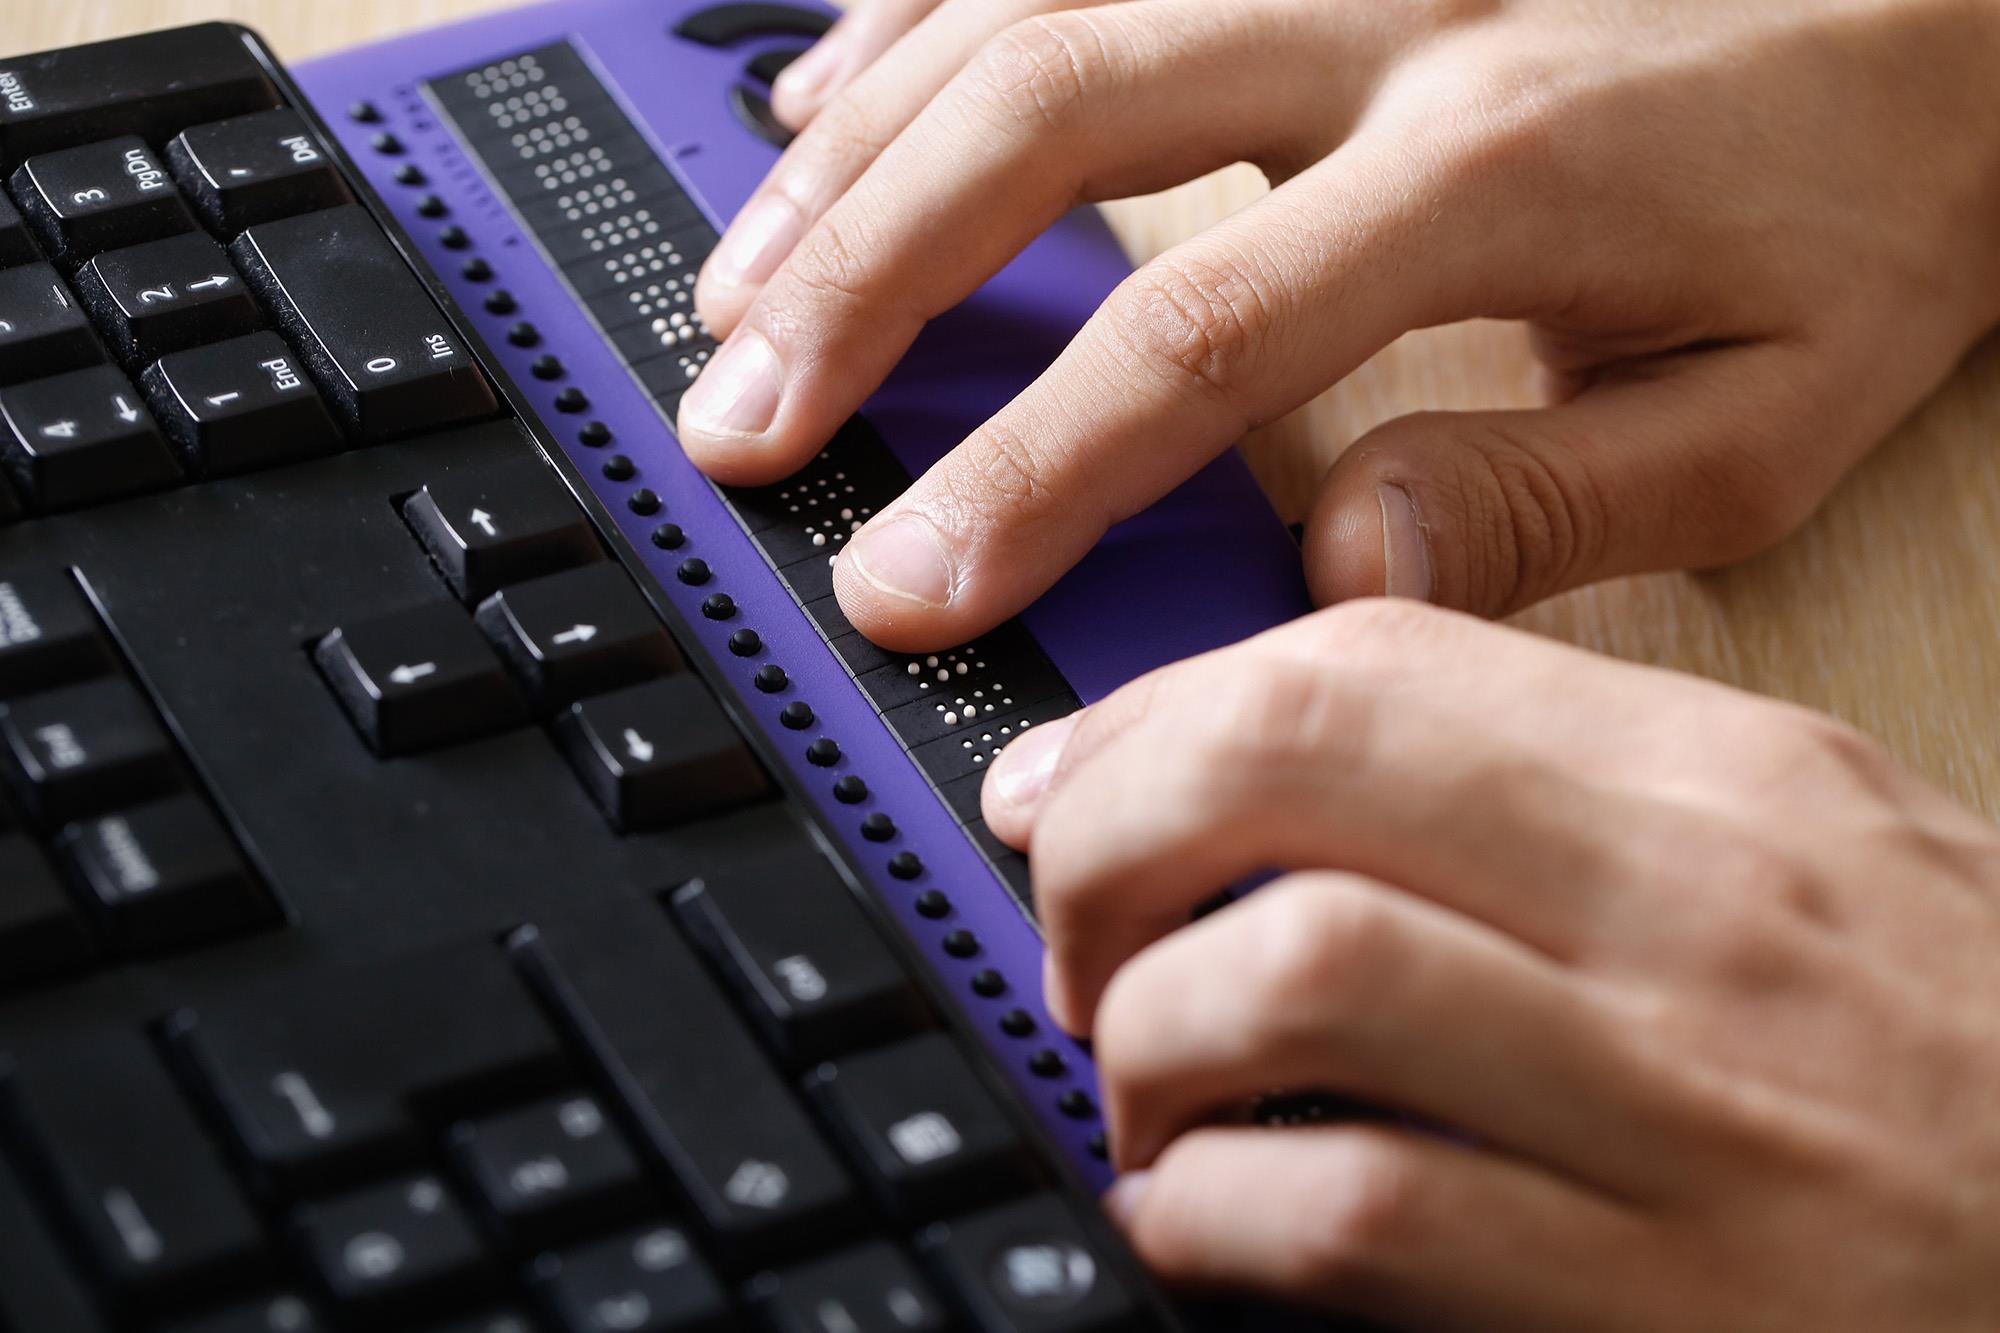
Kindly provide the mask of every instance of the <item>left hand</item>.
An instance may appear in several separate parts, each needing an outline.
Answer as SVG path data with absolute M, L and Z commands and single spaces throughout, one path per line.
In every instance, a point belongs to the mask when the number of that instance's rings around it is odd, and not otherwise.
M 1427 1330 L 1827 1333 L 1972 1333 L 2000 1328 L 2000 831 L 1898 769 L 1874 743 L 1818 715 L 1405 602 L 1353 602 L 1150 676 L 1003 751 L 984 792 L 990 826 L 1032 854 L 1057 1019 L 1094 1036 L 1121 1185 L 1112 1198 L 1142 1255 L 1171 1281 L 1253 1290 Z M 1392 1122 L 1265 1130 L 1227 1123 L 1257 1094 L 1317 1089 L 1365 1099 L 1450 1131 L 1435 1134 Z M 1195 924 L 1188 913 L 1220 886 L 1272 866 L 1289 874 Z

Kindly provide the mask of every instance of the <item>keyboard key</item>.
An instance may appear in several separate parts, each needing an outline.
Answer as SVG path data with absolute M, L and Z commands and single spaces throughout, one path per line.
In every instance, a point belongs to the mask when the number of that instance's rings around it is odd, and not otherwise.
M 19 1067 L 0 1092 L 25 1148 L 45 1170 L 54 1195 L 97 1276 L 122 1295 L 145 1305 L 198 1295 L 259 1268 L 266 1248 L 261 1227 L 211 1141 L 143 1032 L 103 1027 L 86 1036 L 66 1032 L 60 1044 L 44 1052 L 18 1053 Z
M 0 191 L 0 268 L 36 262 L 41 257 L 29 227 L 9 198 Z
M 772 1333 L 944 1333 L 951 1324 L 939 1299 L 905 1256 L 887 1242 L 873 1241 L 809 1264 L 754 1279 L 748 1295 Z
M 321 640 L 313 656 L 364 739 L 380 756 L 389 757 L 465 741 L 519 724 L 527 714 L 494 653 L 457 606 L 440 602 L 341 627 Z
M 820 1067 L 808 1084 L 849 1145 L 855 1149 L 899 1212 L 914 1219 L 961 1211 L 1028 1182 L 1026 1143 L 966 1057 L 944 1035 L 926 1034 L 888 1048 L 852 1056 Z
M 42 1330 L 61 1330 L 65 1333 L 108 1333 L 110 1326 L 101 1316 L 91 1295 L 28 1197 L 25 1185 L 13 1171 L 5 1154 L 0 1154 L 0 1236 L 6 1239 L 0 1246 L 0 1328 L 30 1333 Z M 8 1078 L 9 1064 L 0 1056 L 0 1085 Z
M 544 1255 L 536 1261 L 531 1274 L 559 1328 L 566 1333 L 716 1333 L 736 1328 L 723 1287 L 681 1230 L 659 1224 L 556 1255 Z
M 62 857 L 102 924 L 114 948 L 123 952 L 149 952 L 249 928 L 273 917 L 272 908 L 221 822 L 201 798 L 183 795 L 75 824 L 64 831 L 60 845 Z
M 105 361 L 104 351 L 80 303 L 74 300 L 52 267 L 39 263 L 0 269 L 0 385 L 14 384 Z
M 130 366 L 139 367 L 174 351 L 250 332 L 262 323 L 260 311 L 222 249 L 205 235 L 187 234 L 101 253 L 78 270 L 75 288 L 115 351 Z
M 500 590 L 479 606 L 476 621 L 539 707 L 546 709 L 680 670 L 685 662 L 650 605 L 620 566 L 600 561 Z
M 573 704 L 557 721 L 556 737 L 588 790 L 617 828 L 629 832 L 659 829 L 763 797 L 770 788 L 763 770 L 700 680 L 684 675 L 653 681 Z
M 174 748 L 148 702 L 126 680 L 114 678 L 29 696 L 0 707 L 0 749 L 32 815 L 49 827 L 173 791 L 180 783 Z
M 919 1028 L 925 1012 L 911 980 L 840 875 L 804 835 L 741 866 L 690 882 L 675 893 L 672 905 L 774 1045 L 793 1063 L 816 1061 Z
M 277 91 L 238 31 L 217 22 L 0 60 L 0 165 L 10 164 L 31 153 L 108 134 L 129 133 L 162 140 L 181 126 L 279 105 Z
M 131 134 L 30 157 L 12 174 L 11 183 L 17 203 L 52 257 L 72 267 L 103 251 L 195 229 L 195 221 L 160 158 L 140 137 Z
M 0 993 L 65 975 L 85 965 L 95 950 L 87 924 L 33 843 L 19 834 L 0 834 Z
M 167 356 L 145 370 L 142 382 L 152 405 L 184 467 L 196 475 L 213 476 L 264 468 L 337 451 L 344 441 L 321 399 L 304 374 L 302 363 L 276 333 L 260 332 Z
M 489 1310 L 479 1314 L 449 1318 L 443 1321 L 423 1324 L 422 1333 L 536 1333 L 541 1326 L 530 1322 L 526 1316 L 512 1310 Z
M 314 1274 L 339 1306 L 376 1318 L 440 1310 L 487 1293 L 497 1279 L 467 1218 L 435 1174 L 417 1173 L 304 1207 L 295 1215 L 294 1224 Z
M 114 660 L 95 615 L 72 576 L 54 570 L 0 575 L 0 699 L 94 678 L 110 670 Z
M 936 1223 L 925 1232 L 924 1246 L 980 1333 L 1123 1333 L 1138 1326 L 1140 1308 L 1132 1292 L 1107 1266 L 1068 1209 L 1053 1195 L 1039 1195 L 949 1223 Z
M 519 455 L 473 470 L 458 471 L 429 483 L 404 503 L 403 515 L 454 591 L 469 603 L 477 603 L 502 587 L 603 558 L 585 515 L 553 469 L 537 455 Z
M 456 1126 L 448 1139 L 453 1156 L 500 1232 L 524 1245 L 542 1245 L 642 1213 L 651 1195 L 639 1162 L 593 1096 L 577 1093 Z
M 425 1142 L 413 1117 L 454 1117 L 515 1097 L 563 1087 L 575 1077 L 556 1038 L 501 952 L 483 938 L 465 944 L 408 952 L 386 962 L 335 969 L 292 968 L 269 984 L 240 991 L 230 1001 L 174 1015 L 168 1030 L 219 1108 L 245 1157 L 274 1188 L 288 1192 L 349 1180 L 361 1172 L 419 1159 Z
M 0 390 L 0 454 L 22 490 L 44 511 L 71 508 L 155 489 L 176 483 L 182 474 L 138 391 L 114 367 L 97 366 Z
M 301 351 L 314 378 L 348 428 L 371 442 L 495 413 L 498 403 L 469 349 L 387 237 L 362 207 L 349 205 L 251 227 L 230 246 L 238 265 Z
M 312 1303 L 298 1293 L 289 1291 L 271 1294 L 230 1304 L 226 1307 L 160 1327 L 156 1333 L 329 1333 L 331 1325 Z
M 166 146 L 169 164 L 198 214 L 211 230 L 231 238 L 250 226 L 283 217 L 354 202 L 326 150 L 295 111 L 276 109 L 189 128 Z
M 859 1201 L 855 1187 L 800 1105 L 662 910 L 649 903 L 629 903 L 620 910 L 607 906 L 559 929 L 523 928 L 511 942 L 525 972 L 625 1107 L 646 1151 L 674 1174 L 700 1222 L 735 1251 L 764 1256 L 820 1241 L 852 1217 Z

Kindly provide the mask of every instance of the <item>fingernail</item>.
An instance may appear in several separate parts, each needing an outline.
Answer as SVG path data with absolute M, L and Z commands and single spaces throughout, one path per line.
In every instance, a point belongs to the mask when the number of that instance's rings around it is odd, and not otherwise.
M 780 73 L 774 84 L 774 92 L 787 98 L 811 101 L 829 85 L 845 55 L 844 33 L 836 31 L 830 33 L 793 61 Z
M 1139 1170 L 1127 1173 L 1115 1180 L 1103 1197 L 1103 1206 L 1114 1222 L 1123 1229 L 1129 1230 L 1133 1223 L 1141 1201 L 1150 1184 L 1150 1171 Z
M 742 330 L 725 343 L 683 398 L 678 422 L 706 436 L 742 436 L 759 434 L 768 428 L 775 416 L 781 389 L 781 368 L 771 345 L 755 330 Z
M 952 565 L 939 535 L 928 521 L 913 515 L 899 515 L 882 524 L 865 526 L 851 541 L 842 557 L 873 587 L 893 597 L 931 607 L 942 607 L 949 602 L 953 587 Z
M 988 783 L 1002 802 L 1020 809 L 1029 808 L 1037 802 L 1046 788 L 1063 750 L 1081 715 L 1074 713 L 1029 729 L 1002 750 L 989 774 Z
M 724 284 L 734 286 L 760 284 L 767 280 L 798 242 L 803 230 L 802 220 L 790 201 L 768 194 L 750 205 L 730 225 L 709 261 L 709 277 Z
M 1433 585 L 1429 539 L 1412 495 L 1402 485 L 1382 484 L 1376 490 L 1382 529 L 1385 596 L 1430 601 Z

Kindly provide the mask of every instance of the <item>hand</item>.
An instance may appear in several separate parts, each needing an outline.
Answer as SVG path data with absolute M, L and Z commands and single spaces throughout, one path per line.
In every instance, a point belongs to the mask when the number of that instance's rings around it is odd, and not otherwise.
M 1256 1290 L 1432 1331 L 1527 1329 L 1607 1333 L 1971 1333 L 2000 1326 L 2000 831 L 1911 778 L 1862 736 L 1812 713 L 1400 601 L 1357 601 L 1143 678 L 1066 722 L 1028 732 L 1001 754 L 983 792 L 990 827 L 1032 853 L 1055 1015 L 1094 1040 L 1121 1184 L 1112 1199 L 1143 1256 L 1172 1281 Z M 1263 1130 L 1226 1123 L 1253 1096 L 1275 1089 L 1335 1091 L 1408 1113 L 1450 1135 L 1382 1123 Z M 1220 886 L 1270 866 L 1290 873 L 1195 924 L 1188 913 Z
M 858 534 L 835 568 L 843 610 L 875 640 L 908 650 L 960 642 L 1025 606 L 1095 542 L 1252 428 L 1298 407 L 1406 330 L 1482 315 L 1528 320 L 1551 382 L 1543 410 L 1417 415 L 1388 423 L 1348 450 L 1323 483 L 1304 548 L 1311 586 L 1322 602 L 1389 591 L 1491 615 L 1611 574 L 1727 562 L 1761 549 L 1797 525 L 1842 474 L 1939 380 L 2000 311 L 2000 3 L 1990 0 L 1141 0 L 865 0 L 778 90 L 780 108 L 811 121 L 726 233 L 701 276 L 697 302 L 726 343 L 681 407 L 680 437 L 693 460 L 724 482 L 767 483 L 800 466 L 887 374 L 927 320 L 965 297 L 1071 205 L 1165 187 L 1246 157 L 1279 184 L 1269 196 L 1147 265 L 1117 289 L 1053 367 Z

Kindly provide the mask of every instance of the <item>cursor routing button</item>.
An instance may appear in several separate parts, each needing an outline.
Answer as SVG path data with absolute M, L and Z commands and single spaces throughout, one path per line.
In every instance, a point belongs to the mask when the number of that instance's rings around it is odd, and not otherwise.
M 364 738 L 378 754 L 388 757 L 467 740 L 514 725 L 525 719 L 525 711 L 492 650 L 457 607 L 441 602 L 338 628 L 317 643 L 313 656 Z

